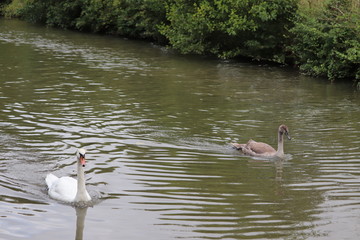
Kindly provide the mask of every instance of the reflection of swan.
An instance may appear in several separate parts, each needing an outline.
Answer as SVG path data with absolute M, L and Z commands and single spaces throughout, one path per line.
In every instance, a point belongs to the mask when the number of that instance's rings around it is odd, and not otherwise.
M 76 224 L 76 231 L 75 240 L 83 240 L 83 236 L 84 224 L 85 218 L 87 211 L 87 207 L 82 208 L 78 207 L 76 209 L 75 207 L 77 219 Z
M 284 133 L 290 141 L 290 138 L 291 140 L 288 127 L 284 125 L 280 125 L 278 131 L 278 147 L 277 151 L 272 147 L 269 145 L 265 143 L 259 142 L 257 142 L 253 140 L 249 140 L 248 143 L 244 144 L 232 143 L 232 146 L 236 148 L 238 150 L 247 155 L 258 157 L 275 157 L 284 158 L 284 149 L 283 145 Z
M 51 197 L 57 200 L 68 202 L 83 202 L 90 201 L 91 198 L 86 189 L 85 186 L 84 170 L 83 167 L 85 167 L 85 157 L 86 149 L 78 149 L 76 153 L 77 159 L 77 180 L 71 177 L 63 177 L 59 178 L 52 174 L 48 174 L 46 177 L 46 183 L 48 187 L 48 192 Z
M 283 174 L 283 166 L 284 160 L 282 159 L 277 159 L 279 160 L 275 161 L 275 171 L 276 175 L 275 176 L 275 180 L 280 182 L 281 180 L 282 182 Z

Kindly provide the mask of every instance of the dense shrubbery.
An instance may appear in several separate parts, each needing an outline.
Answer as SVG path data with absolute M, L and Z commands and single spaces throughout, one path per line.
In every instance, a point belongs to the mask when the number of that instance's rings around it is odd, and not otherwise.
M 291 47 L 293 51 L 295 60 L 301 70 L 306 73 L 315 76 L 325 76 L 332 80 L 341 78 L 360 79 L 360 21 L 359 11 L 352 11 L 352 1 L 348 0 L 333 0 L 323 9 L 314 13 L 300 14 L 295 26 L 291 31 L 295 39 L 292 43 Z
M 37 23 L 43 23 L 49 26 L 93 32 L 120 35 L 135 38 L 141 38 L 161 41 L 165 38 L 158 32 L 158 25 L 166 21 L 165 15 L 166 13 L 164 3 L 158 0 L 35 0 L 13 0 L 11 4 L 4 8 L 5 15 L 18 17 L 30 22 Z
M 316 13 L 308 11 L 298 11 L 299 0 L 168 0 L 164 1 L 154 0 L 6 0 L 5 3 L 10 3 L 4 9 L 3 13 L 19 17 L 32 22 L 38 22 L 57 27 L 125 36 L 135 38 L 142 38 L 168 44 L 175 49 L 182 53 L 211 54 L 223 58 L 231 58 L 239 56 L 246 56 L 255 59 L 295 64 L 304 72 L 316 76 L 325 76 L 331 79 L 343 78 L 360 79 L 359 60 L 359 11 L 354 3 L 358 4 L 357 0 L 329 0 L 327 5 L 318 7 Z
M 158 25 L 165 21 L 165 8 L 162 1 L 154 0 L 149 0 L 145 1 L 141 0 L 110 0 L 106 1 L 96 0 L 82 0 L 83 3 L 81 15 L 77 18 L 75 28 L 81 30 L 106 33 L 120 35 L 135 38 L 142 38 L 160 41 L 164 38 L 158 31 Z
M 246 0 L 240 1 L 236 0 L 218 1 L 195 1 L 180 0 L 176 1 L 170 1 L 167 6 L 167 18 L 169 22 L 161 26 L 160 32 L 167 37 L 172 47 L 173 47 L 184 53 L 211 53 L 224 58 L 240 56 L 248 56 L 258 59 L 264 59 L 279 62 L 284 62 L 285 57 L 286 35 L 287 30 L 292 26 L 292 20 L 296 12 L 297 4 L 297 0 L 274 0 L 270 1 L 256 0 Z

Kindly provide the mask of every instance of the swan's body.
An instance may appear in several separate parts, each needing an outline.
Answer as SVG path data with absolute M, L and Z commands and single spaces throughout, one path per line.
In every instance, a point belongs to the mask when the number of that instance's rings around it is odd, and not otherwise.
M 85 166 L 85 149 L 78 149 L 76 153 L 77 159 L 77 180 L 71 177 L 61 177 L 59 178 L 52 174 L 48 174 L 45 180 L 48 187 L 48 192 L 51 198 L 61 201 L 66 202 L 86 202 L 91 200 L 91 198 L 87 191 L 85 187 L 85 182 L 84 171 L 83 167 Z
M 253 140 L 250 140 L 245 144 L 231 143 L 234 148 L 247 155 L 258 157 L 275 157 L 284 158 L 285 154 L 284 153 L 284 147 L 283 145 L 284 133 L 290 141 L 290 139 L 289 130 L 287 126 L 283 125 L 279 125 L 278 136 L 278 148 L 276 151 L 274 148 L 267 144 L 262 142 L 257 142 Z

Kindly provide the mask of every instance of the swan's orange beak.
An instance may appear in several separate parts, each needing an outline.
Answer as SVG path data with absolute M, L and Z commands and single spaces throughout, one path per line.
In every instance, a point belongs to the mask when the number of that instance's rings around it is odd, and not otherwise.
M 80 156 L 80 162 L 83 167 L 85 167 L 85 165 L 86 161 L 84 156 Z

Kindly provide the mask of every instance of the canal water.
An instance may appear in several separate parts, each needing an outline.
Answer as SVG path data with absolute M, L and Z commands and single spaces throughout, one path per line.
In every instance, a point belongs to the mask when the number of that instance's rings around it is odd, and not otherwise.
M 351 82 L 329 82 L 325 80 L 306 77 L 284 67 L 220 60 L 204 57 L 179 55 L 167 49 L 150 43 L 113 37 L 58 30 L 11 20 L 0 19 L 0 239 L 135 239 L 139 240 L 198 239 L 360 239 L 360 95 Z M 79 146 L 87 149 L 87 164 L 85 168 L 87 188 L 93 199 L 91 207 L 81 209 L 49 198 L 44 179 L 47 173 L 76 177 L 76 159 L 74 153 Z M 289 127 L 292 141 L 285 140 L 286 159 L 265 160 L 244 156 L 229 147 L 230 142 L 246 143 L 250 138 L 277 146 L 277 127 L 283 123 Z

